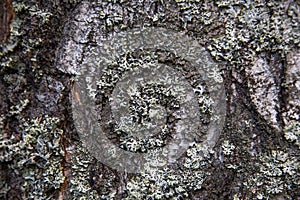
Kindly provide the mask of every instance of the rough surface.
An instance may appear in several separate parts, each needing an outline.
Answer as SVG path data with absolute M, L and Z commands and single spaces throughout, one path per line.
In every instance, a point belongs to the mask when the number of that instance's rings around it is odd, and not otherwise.
M 10 0 L 4 0 L 6 1 L 1 1 L 0 6 L 0 40 L 0 44 L 7 43 L 10 33 L 10 24 L 14 17 L 14 14 L 12 6 L 12 1 Z
M 299 1 L 230 0 L 226 1 L 186 1 L 182 0 L 168 1 L 84 1 L 77 0 L 32 1 L 12 1 L 15 17 L 10 26 L 10 36 L 7 44 L 3 44 L 0 49 L 0 170 L 0 199 L 236 199 L 298 199 L 300 195 L 299 187 L 300 113 L 300 6 Z M 150 169 L 138 174 L 121 173 L 102 164 L 94 158 L 80 140 L 72 120 L 70 94 L 75 76 L 88 50 L 111 34 L 140 26 L 149 27 L 162 27 L 184 32 L 198 41 L 219 65 L 219 70 L 211 70 L 210 77 L 224 83 L 227 97 L 226 106 L 227 111 L 226 122 L 221 135 L 213 149 L 209 149 L 199 141 L 195 142 L 175 164 L 160 170 Z M 193 88 L 201 98 L 197 99 L 201 105 L 204 121 L 210 116 L 209 99 L 205 97 L 205 87 L 201 85 Z M 174 56 L 165 52 L 158 59 L 171 65 L 184 62 Z M 136 120 L 147 120 L 147 110 L 144 118 L 136 117 Z M 140 104 L 146 103 L 132 96 Z M 131 149 L 126 142 L 124 148 Z M 158 91 L 163 94 L 163 88 Z

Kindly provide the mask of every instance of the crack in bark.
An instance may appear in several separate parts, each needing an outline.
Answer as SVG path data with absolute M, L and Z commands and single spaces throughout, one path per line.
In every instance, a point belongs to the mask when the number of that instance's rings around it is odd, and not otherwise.
M 0 44 L 3 43 L 8 43 L 10 34 L 10 24 L 14 18 L 14 13 L 12 4 L 12 0 L 3 0 L 5 1 L 0 1 Z

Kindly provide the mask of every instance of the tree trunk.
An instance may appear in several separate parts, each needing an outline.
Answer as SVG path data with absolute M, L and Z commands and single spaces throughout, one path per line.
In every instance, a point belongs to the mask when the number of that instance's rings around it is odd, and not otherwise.
M 0 1 L 0 39 L 2 43 L 0 54 L 1 63 L 0 68 L 0 170 L 0 199 L 252 199 L 299 199 L 300 98 L 300 3 L 296 1 L 180 1 L 96 1 L 66 0 L 44 1 L 4 1 Z M 168 156 L 164 157 L 159 149 L 168 149 Z

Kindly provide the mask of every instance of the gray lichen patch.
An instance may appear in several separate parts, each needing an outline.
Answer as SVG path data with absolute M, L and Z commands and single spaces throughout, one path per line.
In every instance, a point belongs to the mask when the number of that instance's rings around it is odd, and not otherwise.
M 190 119 L 199 117 L 192 112 L 196 110 L 204 114 L 203 118 L 209 118 L 213 111 L 212 106 L 213 103 L 205 86 L 205 84 L 201 85 L 200 74 L 187 69 L 187 66 L 181 67 L 190 72 L 185 72 L 181 69 L 182 74 L 195 73 L 195 76 L 199 76 L 199 80 L 195 81 L 178 77 L 178 71 L 173 68 L 181 68 L 176 65 L 168 67 L 157 61 L 162 59 L 166 60 L 170 59 L 167 53 L 160 52 L 160 56 L 155 53 L 146 53 L 146 50 L 140 58 L 129 54 L 122 59 L 104 69 L 102 74 L 97 83 L 99 93 L 97 98 L 97 102 L 101 115 L 106 115 L 101 117 L 103 124 L 108 124 L 112 119 L 107 118 L 107 114 L 103 112 L 110 102 L 112 106 L 112 116 L 115 121 L 114 130 L 110 137 L 119 137 L 120 147 L 134 152 L 138 151 L 145 152 L 149 149 L 165 146 L 175 132 L 176 127 L 185 131 L 189 130 L 194 131 L 191 124 L 191 120 L 182 120 L 183 116 Z M 195 85 L 194 94 L 187 81 Z M 180 127 L 175 124 L 181 120 Z M 123 115 L 128 113 L 128 117 Z M 203 124 L 203 133 L 205 128 Z M 200 133 L 194 133 L 200 136 Z M 146 73 L 148 77 L 144 77 Z M 156 109 L 160 109 L 159 113 Z
M 60 119 L 46 114 L 50 110 L 42 109 L 43 105 L 39 104 L 36 98 L 36 91 L 39 84 L 39 77 L 47 76 L 51 71 L 50 66 L 53 64 L 54 58 L 55 45 L 51 45 L 59 40 L 58 36 L 55 38 L 52 36 L 59 32 L 59 25 L 54 23 L 58 17 L 57 7 L 45 6 L 45 4 L 37 1 L 13 1 L 13 9 L 15 13 L 15 17 L 10 27 L 10 37 L 7 44 L 0 45 L 0 86 L 1 90 L 0 95 L 1 120 L 0 135 L 1 146 L 0 151 L 1 190 L 0 199 L 55 199 L 65 178 L 63 174 L 63 160 L 64 154 L 62 140 L 62 130 L 58 127 L 61 123 Z M 57 77 L 51 82 L 51 77 L 46 77 L 51 88 L 52 83 L 58 82 Z M 56 102 L 48 102 L 52 107 L 56 107 L 56 116 L 59 116 Z M 57 93 L 63 93 L 60 89 Z M 43 83 L 47 88 L 47 83 Z M 48 93 L 54 93 L 53 90 Z
M 66 194 L 67 199 L 99 199 L 100 197 L 95 190 L 93 190 L 89 184 L 89 179 L 90 175 L 88 169 L 90 164 L 93 163 L 93 159 L 89 154 L 86 149 L 78 144 L 75 146 L 70 148 L 71 157 L 70 162 L 70 174 L 67 190 L 67 196 Z
M 249 64 L 256 59 L 255 55 L 265 51 L 280 52 L 285 55 L 294 47 L 299 47 L 299 13 L 295 10 L 299 10 L 299 2 L 278 2 L 272 1 L 267 3 L 263 1 L 229 1 L 225 4 L 218 2 L 221 15 L 226 15 L 224 17 L 225 33 L 216 38 L 211 39 L 212 43 L 209 47 L 213 56 L 217 59 L 225 60 L 229 62 L 233 65 L 241 63 L 245 64 Z
M 9 167 L 13 169 L 18 176 L 22 176 L 24 181 L 22 187 L 22 196 L 26 199 L 45 198 L 54 197 L 55 193 L 48 194 L 48 191 L 54 191 L 59 189 L 64 180 L 62 169 L 62 158 L 64 155 L 61 142 L 62 130 L 57 127 L 59 120 L 56 118 L 52 118 L 48 116 L 44 116 L 33 120 L 24 120 L 21 126 L 22 133 L 22 137 L 19 142 L 13 138 L 9 138 L 1 137 L 1 152 L 0 163 L 8 163 Z M 40 175 L 39 171 L 42 169 L 43 171 Z M 3 194 L 5 198 L 7 194 Z
M 299 56 L 299 15 L 300 1 L 293 0 L 285 1 L 265 0 L 191 1 L 184 0 L 166 1 L 130 1 L 96 0 L 90 1 L 68 0 L 42 1 L 13 0 L 13 8 L 16 15 L 10 26 L 10 37 L 8 43 L 0 48 L 0 199 L 82 199 L 134 199 L 138 198 L 177 199 L 299 199 Z M 67 94 L 70 89 L 69 75 L 77 73 L 80 65 L 90 49 L 85 47 L 97 45 L 113 34 L 140 27 L 161 27 L 184 32 L 195 39 L 208 50 L 215 60 L 219 61 L 219 70 L 211 69 L 210 78 L 225 83 L 228 111 L 226 125 L 213 151 L 208 151 L 196 141 L 187 151 L 176 165 L 159 170 L 149 170 L 142 174 L 119 174 L 96 161 L 78 139 L 78 135 L 72 127 L 72 123 Z M 199 96 L 198 101 L 203 117 L 203 122 L 208 123 L 211 101 L 206 92 L 205 84 L 195 84 L 194 90 Z M 157 113 L 164 112 L 164 108 L 157 106 L 148 114 L 155 119 L 163 119 L 166 117 L 157 118 Z M 177 63 L 171 55 L 167 63 Z M 198 135 L 202 135 L 206 130 L 202 127 Z M 95 90 L 91 89 L 91 96 L 96 95 Z M 157 159 L 155 164 L 159 165 L 161 161 Z M 45 113 L 53 113 L 46 117 Z M 70 159 L 65 153 L 70 153 Z
M 126 184 L 126 189 L 128 196 L 126 199 L 187 199 L 191 198 L 192 192 L 199 190 L 202 188 L 203 183 L 210 174 L 209 169 L 211 166 L 211 157 L 214 152 L 208 149 L 207 146 L 203 146 L 202 144 L 195 144 L 187 150 L 187 156 L 184 160 L 182 165 L 176 165 L 159 169 L 151 168 L 151 166 L 144 172 L 137 176 L 133 176 Z
M 259 158 L 260 162 L 259 166 L 259 170 L 248 179 L 243 185 L 249 191 L 246 195 L 247 199 L 271 199 L 283 196 L 286 198 L 288 198 L 291 192 L 297 190 L 299 179 L 298 173 L 300 168 L 299 161 L 299 157 L 295 155 L 288 155 L 290 154 L 282 151 L 274 150 L 268 155 L 263 155 Z M 237 200 L 238 199 L 242 198 L 242 194 L 238 194 L 235 196 Z
M 300 128 L 299 124 L 300 116 L 300 56 L 299 49 L 295 51 L 290 53 L 287 57 L 287 67 L 285 75 L 285 80 L 284 87 L 286 88 L 286 92 L 287 98 L 285 99 L 286 103 L 284 112 L 283 113 L 283 118 L 285 127 L 284 128 L 284 137 L 289 141 L 294 142 L 300 147 Z
M 99 44 L 117 33 L 141 26 L 148 27 L 164 27 L 179 31 L 185 31 L 203 44 L 213 57 L 221 63 L 218 69 L 209 68 L 209 77 L 220 83 L 224 83 L 233 86 L 227 89 L 230 108 L 229 117 L 231 121 L 226 126 L 223 139 L 215 149 L 214 154 L 207 160 L 215 165 L 213 169 L 208 168 L 208 173 L 203 173 L 197 178 L 192 176 L 204 168 L 205 163 L 202 159 L 204 149 L 199 150 L 194 146 L 199 146 L 200 140 L 184 154 L 185 162 L 179 163 L 177 167 L 168 167 L 162 170 L 155 170 L 133 175 L 126 184 L 127 199 L 136 198 L 200 198 L 201 194 L 211 198 L 214 194 L 222 193 L 219 188 L 197 188 L 188 184 L 169 184 L 168 181 L 179 180 L 185 183 L 186 179 L 182 177 L 189 173 L 191 183 L 198 180 L 198 186 L 213 186 L 220 185 L 224 186 L 222 181 L 214 184 L 212 180 L 217 180 L 221 172 L 216 168 L 225 169 L 232 173 L 241 172 L 236 175 L 227 175 L 233 177 L 231 184 L 242 185 L 244 178 L 252 173 L 254 177 L 256 167 L 261 170 L 257 177 L 265 180 L 263 188 L 245 197 L 249 199 L 253 198 L 272 197 L 277 195 L 296 196 L 287 188 L 291 185 L 283 185 L 278 183 L 278 190 L 272 189 L 276 184 L 270 183 L 271 178 L 263 172 L 272 158 L 264 160 L 269 150 L 288 143 L 282 143 L 280 136 L 284 127 L 282 113 L 285 106 L 282 86 L 284 66 L 282 62 L 290 52 L 299 47 L 298 9 L 300 5 L 296 2 L 254 1 L 213 1 L 209 2 L 195 1 L 179 1 L 157 2 L 143 1 L 143 5 L 135 2 L 96 1 L 92 2 L 83 1 L 74 13 L 74 18 L 65 30 L 66 40 L 59 55 L 58 69 L 64 72 L 72 74 L 78 74 L 81 65 Z M 121 73 L 108 67 L 104 71 L 103 79 L 97 83 L 101 94 L 97 95 L 97 90 L 90 84 L 88 88 L 90 97 L 102 101 L 113 102 L 109 95 L 118 81 Z M 122 119 L 126 121 L 121 125 L 133 118 L 144 123 L 148 118 L 143 116 L 150 115 L 150 111 L 143 101 L 139 101 L 138 96 L 130 95 L 132 102 L 140 105 L 141 110 L 131 105 L 132 117 Z M 210 113 L 211 99 L 203 93 L 205 86 L 196 83 L 193 88 L 199 95 L 198 101 L 202 113 Z M 121 140 L 125 145 L 125 149 L 140 150 L 141 146 L 130 138 Z M 233 188 L 231 194 L 223 197 L 241 198 L 244 194 L 237 193 Z M 115 69 L 122 69 L 129 60 L 125 62 L 113 62 Z M 110 116 L 107 111 L 101 118 L 111 122 Z M 134 89 L 130 88 L 121 89 L 115 95 Z M 295 136 L 289 133 L 290 141 L 295 141 Z M 172 57 L 167 64 L 176 63 Z M 135 127 L 130 125 L 126 130 L 130 131 Z M 145 64 L 145 60 L 139 59 L 138 62 Z M 202 121 L 207 122 L 209 115 Z M 291 86 L 287 86 L 288 90 L 293 90 Z M 293 188 L 298 182 L 292 182 Z M 295 122 L 291 127 L 298 127 Z M 246 190 L 253 189 L 245 186 Z M 126 104 L 119 99 L 119 103 Z M 138 88 L 138 93 L 143 90 Z
M 68 177 L 68 184 L 66 188 L 66 199 L 115 199 L 119 196 L 124 192 L 121 186 L 120 182 L 120 178 L 117 172 L 109 168 L 97 161 L 91 156 L 86 147 L 79 143 L 74 143 L 74 146 L 70 146 L 67 150 L 70 155 L 70 160 L 68 165 L 70 165 Z

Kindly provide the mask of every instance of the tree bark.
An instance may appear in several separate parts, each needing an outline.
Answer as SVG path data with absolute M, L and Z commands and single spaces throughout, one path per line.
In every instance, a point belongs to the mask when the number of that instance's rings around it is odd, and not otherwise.
M 0 1 L 0 60 L 0 131 L 0 199 L 214 199 L 299 199 L 300 103 L 300 25 L 300 5 L 298 1 L 191 1 L 83 1 L 77 0 L 33 1 Z M 159 168 L 133 173 L 122 172 L 104 163 L 92 152 L 80 133 L 90 131 L 78 126 L 77 120 L 85 120 L 89 124 L 93 115 L 101 116 L 103 131 L 110 136 L 110 142 L 123 151 L 132 151 L 132 140 L 126 140 L 126 133 L 115 131 L 113 108 L 110 104 L 122 91 L 115 92 L 118 80 L 113 75 L 132 73 L 135 69 L 130 71 L 120 70 L 121 66 L 142 66 L 151 63 L 149 59 L 161 64 L 177 69 L 189 84 L 200 109 L 201 121 L 196 136 L 175 163 Z M 76 87 L 77 75 L 90 63 L 95 64 L 96 57 L 92 57 L 94 52 L 101 52 L 105 42 L 111 42 L 114 35 L 148 27 L 168 29 L 197 41 L 200 45 L 185 57 L 168 50 L 141 48 L 121 55 L 99 73 L 99 77 L 103 77 L 102 84 L 111 86 L 92 86 L 95 90 L 86 88 L 96 101 L 98 114 L 90 114 L 80 88 Z M 133 104 L 138 97 L 133 95 L 127 116 L 135 116 L 134 123 L 147 123 L 154 118 L 169 127 L 167 135 L 157 134 L 152 137 L 167 143 L 174 137 L 180 116 L 176 116 L 176 93 L 168 92 L 163 86 L 150 84 L 140 90 L 146 94 Z M 212 116 L 221 117 L 211 112 L 210 95 L 214 94 L 205 80 L 213 79 L 223 87 L 224 97 L 224 124 L 212 146 L 204 142 L 208 139 L 207 128 Z M 205 52 L 201 62 L 209 65 L 207 79 L 198 74 L 198 68 L 189 62 L 189 56 L 201 48 Z M 151 148 L 160 148 L 147 144 L 134 150 L 144 153 Z M 145 108 L 147 116 L 142 115 L 142 111 L 132 111 L 138 103 Z M 79 119 L 73 109 L 82 110 L 86 118 Z M 160 105 L 152 107 L 150 100 Z M 127 84 L 135 82 L 127 77 Z M 171 83 L 175 80 L 170 70 Z M 160 41 L 162 37 L 156 36 L 155 40 Z M 125 91 L 132 86 L 126 84 Z M 169 97 L 174 100 L 162 100 Z M 148 91 L 153 90 L 156 96 Z M 133 130 L 134 125 L 128 129 Z

